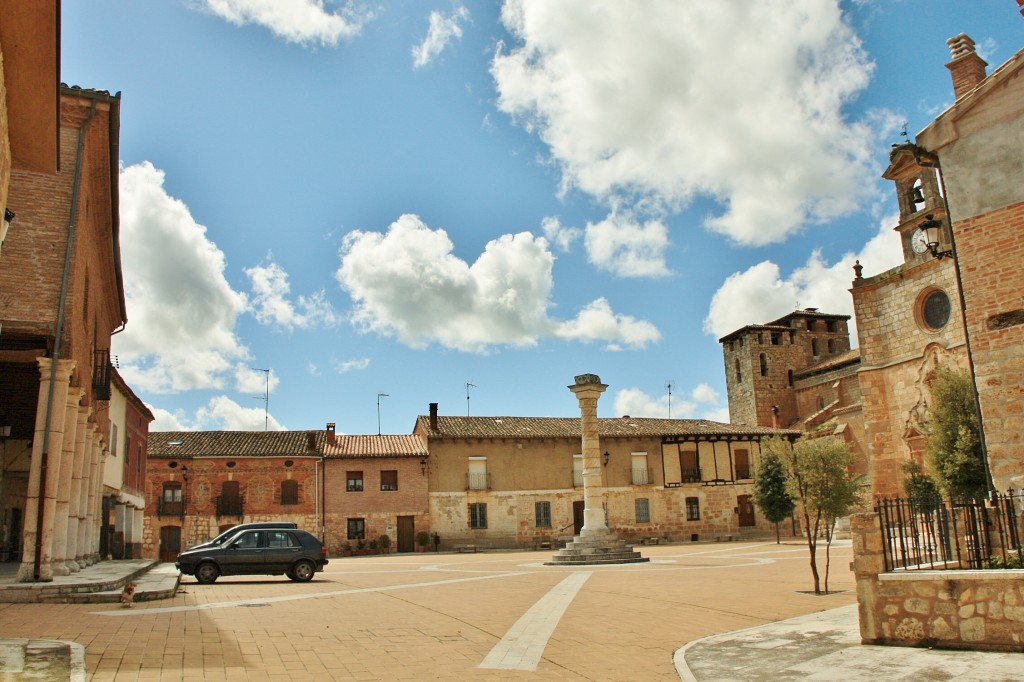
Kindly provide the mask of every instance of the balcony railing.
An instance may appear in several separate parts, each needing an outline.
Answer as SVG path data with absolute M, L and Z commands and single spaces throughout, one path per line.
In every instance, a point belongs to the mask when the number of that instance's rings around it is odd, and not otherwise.
M 161 516 L 184 517 L 184 501 L 170 501 L 161 499 L 158 500 L 157 515 Z
M 490 489 L 490 477 L 489 473 L 472 473 L 467 475 L 467 489 L 472 490 L 486 490 Z
M 234 516 L 239 517 L 243 516 L 244 502 L 244 497 L 231 496 L 231 497 L 218 496 L 215 498 L 216 512 L 216 517 L 229 516 Z
M 749 466 L 744 468 L 737 468 L 735 474 L 735 480 L 747 480 L 752 478 Z
M 700 468 L 690 469 L 685 468 L 681 470 L 682 481 L 685 483 L 695 483 L 703 481 Z
M 652 482 L 651 470 L 645 467 L 632 467 L 632 485 L 650 485 Z

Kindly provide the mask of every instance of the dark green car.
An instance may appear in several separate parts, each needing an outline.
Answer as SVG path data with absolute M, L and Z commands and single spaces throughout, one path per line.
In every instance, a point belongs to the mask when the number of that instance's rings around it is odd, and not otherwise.
M 251 529 L 242 531 L 221 544 L 194 548 L 183 552 L 179 555 L 175 564 L 177 569 L 187 575 L 193 575 L 199 583 L 210 584 L 222 575 L 285 575 L 294 581 L 308 582 L 328 564 L 325 546 L 309 532 L 296 529 Z

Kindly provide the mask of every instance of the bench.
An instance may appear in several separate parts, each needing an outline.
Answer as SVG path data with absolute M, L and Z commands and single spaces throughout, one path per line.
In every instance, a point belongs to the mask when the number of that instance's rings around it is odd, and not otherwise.
M 651 537 L 642 540 L 640 544 L 649 545 L 660 545 L 660 538 L 656 537 Z
M 540 541 L 538 544 L 538 550 L 551 550 L 553 544 L 549 541 Z
M 464 545 L 456 545 L 454 548 L 456 552 L 462 553 L 467 552 L 471 552 L 476 553 L 477 549 L 476 545 L 470 544 L 466 544 Z

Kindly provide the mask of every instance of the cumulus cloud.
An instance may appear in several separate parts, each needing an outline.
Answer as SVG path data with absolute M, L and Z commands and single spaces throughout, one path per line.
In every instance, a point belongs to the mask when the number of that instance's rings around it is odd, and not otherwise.
M 277 325 L 289 331 L 295 328 L 305 329 L 316 326 L 331 326 L 339 322 L 334 310 L 326 297 L 326 293 L 322 290 L 308 297 L 300 295 L 295 303 L 289 300 L 290 286 L 287 273 L 275 262 L 265 264 L 245 269 L 245 273 L 250 280 L 253 294 L 252 302 L 256 319 L 261 323 L 267 325 Z
M 354 231 L 344 238 L 341 250 L 341 264 L 335 277 L 354 302 L 352 322 L 363 331 L 395 337 L 404 344 L 419 349 L 431 343 L 462 351 L 485 352 L 493 345 L 534 346 L 540 338 L 553 336 L 588 341 L 604 340 L 638 349 L 657 338 L 657 331 L 650 323 L 612 313 L 606 301 L 599 299 L 583 310 L 577 319 L 567 322 L 549 318 L 553 257 L 544 238 L 525 233 L 502 236 L 488 243 L 480 256 L 471 265 L 452 254 L 453 245 L 444 230 L 432 230 L 416 216 L 407 214 L 395 221 L 385 233 Z
M 277 376 L 273 371 L 266 372 L 261 369 L 253 368 L 243 365 L 238 365 L 235 370 L 235 389 L 241 393 L 264 395 L 267 391 L 272 394 L 280 382 Z
M 848 120 L 842 108 L 867 86 L 873 68 L 855 33 L 844 20 L 837 0 L 720 0 L 714 3 L 655 0 L 644 4 L 644 12 L 617 0 L 582 0 L 554 3 L 535 0 L 506 0 L 501 16 L 516 43 L 498 50 L 490 68 L 499 93 L 498 106 L 547 144 L 551 158 L 562 171 L 562 192 L 576 188 L 609 203 L 678 210 L 699 195 L 717 200 L 721 212 L 706 219 L 705 226 L 743 244 L 763 244 L 782 240 L 809 222 L 823 221 L 853 209 L 874 181 L 872 131 L 866 122 Z
M 706 384 L 700 384 L 691 393 L 693 400 L 680 400 L 678 396 L 671 397 L 666 393 L 659 396 L 651 396 L 641 389 L 635 387 L 619 390 L 614 401 L 616 414 L 637 417 L 662 418 L 699 418 L 728 423 L 728 408 L 719 405 L 720 394 Z
M 714 389 L 706 383 L 702 383 L 695 388 L 691 394 L 693 399 L 700 403 L 717 403 L 720 399 L 720 394 Z
M 243 407 L 228 397 L 222 395 L 210 399 L 207 405 L 198 409 L 196 413 L 194 429 L 202 430 L 261 431 L 265 429 L 275 431 L 286 430 L 272 415 L 268 415 L 263 407 L 249 408 Z
M 239 362 L 249 358 L 249 351 L 235 334 L 236 319 L 248 306 L 245 295 L 232 289 L 225 277 L 225 254 L 208 238 L 205 227 L 197 223 L 184 203 L 168 195 L 163 186 L 165 173 L 147 162 L 123 168 L 120 175 L 120 230 L 125 295 L 130 319 L 124 332 L 113 337 L 112 341 L 121 363 L 120 372 L 134 388 L 156 393 L 221 387 Z
M 585 244 L 590 262 L 601 269 L 622 277 L 643 277 L 662 276 L 670 274 L 665 262 L 665 250 L 669 243 L 667 227 L 661 221 L 649 221 L 644 225 L 624 216 L 612 214 L 597 224 L 588 223 L 585 232 Z
M 461 24 L 469 18 L 469 12 L 465 7 L 460 5 L 448 16 L 437 10 L 431 11 L 429 18 L 429 26 L 427 35 L 422 42 L 412 48 L 413 64 L 415 68 L 420 68 L 432 62 L 445 48 L 452 40 L 461 38 L 463 32 Z
M 153 414 L 155 419 L 149 424 L 149 432 L 168 431 L 183 431 L 192 429 L 183 423 L 184 417 L 182 413 L 178 412 L 173 413 L 163 408 L 158 408 L 148 403 L 147 406 Z
M 335 362 L 335 369 L 337 373 L 342 374 L 354 371 L 366 369 L 371 364 L 371 360 L 368 358 L 360 358 Z
M 572 244 L 576 241 L 583 235 L 583 231 L 579 228 L 563 226 L 558 218 L 549 216 L 542 219 L 541 226 L 545 236 L 550 243 L 563 252 L 569 252 L 572 248 Z
M 815 250 L 804 265 L 798 268 L 787 278 L 783 278 L 778 265 L 770 261 L 763 261 L 742 272 L 731 274 L 713 296 L 708 315 L 704 322 L 704 332 L 719 338 L 749 324 L 763 324 L 794 311 L 798 308 L 817 307 L 823 312 L 853 315 L 852 298 L 848 291 L 854 278 L 853 265 L 858 259 L 864 268 L 864 277 L 878 274 L 902 262 L 902 251 L 899 236 L 891 227 L 899 220 L 895 217 L 888 217 L 882 221 L 878 232 L 864 247 L 859 254 L 848 253 L 830 266 L 822 257 L 820 251 Z
M 359 34 L 363 26 L 371 17 L 370 13 L 361 9 L 353 2 L 347 2 L 334 12 L 325 8 L 323 0 L 200 0 L 201 6 L 212 13 L 238 26 L 255 24 L 263 26 L 288 42 L 306 45 L 317 44 L 334 47 L 340 40 L 352 38 Z

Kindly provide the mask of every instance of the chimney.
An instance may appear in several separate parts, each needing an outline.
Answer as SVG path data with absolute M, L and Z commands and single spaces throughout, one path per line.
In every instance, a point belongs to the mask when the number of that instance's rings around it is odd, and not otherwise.
M 429 413 L 430 427 L 432 431 L 438 431 L 438 403 L 429 403 Z
M 335 433 L 336 431 L 336 424 L 333 422 L 328 422 L 326 425 L 326 433 L 327 443 L 331 445 L 335 445 L 336 439 Z
M 987 63 L 976 53 L 974 40 L 962 33 L 946 41 L 952 56 L 951 61 L 945 65 L 951 72 L 955 97 L 958 100 L 976 87 L 986 76 L 986 69 Z

